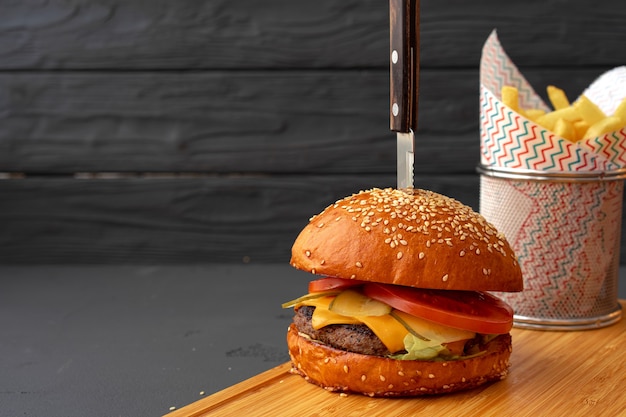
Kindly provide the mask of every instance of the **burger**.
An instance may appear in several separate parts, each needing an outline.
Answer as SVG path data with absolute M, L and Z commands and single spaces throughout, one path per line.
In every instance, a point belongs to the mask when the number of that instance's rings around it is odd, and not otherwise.
M 490 292 L 523 290 L 522 274 L 515 255 L 504 236 L 479 214 L 458 201 L 431 191 L 416 189 L 401 190 L 375 188 L 341 199 L 311 218 L 292 245 L 291 266 L 319 276 L 309 282 L 307 294 L 283 304 L 283 308 L 294 308 L 294 318 L 287 331 L 287 342 L 293 373 L 329 391 L 358 393 L 374 397 L 393 397 L 448 393 L 472 388 L 507 377 L 512 346 L 510 331 L 513 321 L 513 309 Z

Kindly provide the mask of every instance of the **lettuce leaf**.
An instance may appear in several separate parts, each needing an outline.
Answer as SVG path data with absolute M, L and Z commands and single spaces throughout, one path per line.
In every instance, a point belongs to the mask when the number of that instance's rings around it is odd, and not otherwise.
M 441 344 L 441 340 L 423 340 L 410 333 L 405 336 L 403 343 L 404 342 L 406 353 L 403 353 L 392 355 L 392 358 L 402 360 L 427 360 L 436 358 L 439 354 L 439 353 L 447 349 Z

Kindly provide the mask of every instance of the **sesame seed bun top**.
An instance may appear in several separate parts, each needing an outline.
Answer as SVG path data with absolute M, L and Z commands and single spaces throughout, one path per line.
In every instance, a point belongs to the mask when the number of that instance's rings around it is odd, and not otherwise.
M 322 275 L 432 289 L 492 291 L 519 291 L 523 290 L 522 273 L 514 253 L 503 235 L 474 210 L 456 200 L 431 191 L 416 189 L 405 191 L 388 188 L 363 191 L 338 201 L 313 217 L 293 243 L 291 263 L 295 268 Z

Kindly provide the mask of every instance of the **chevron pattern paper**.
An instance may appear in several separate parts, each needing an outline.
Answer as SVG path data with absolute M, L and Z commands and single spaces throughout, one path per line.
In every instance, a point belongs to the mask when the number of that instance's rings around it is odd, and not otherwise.
M 524 278 L 525 290 L 520 293 L 499 293 L 515 310 L 516 315 L 539 320 L 565 321 L 582 318 L 594 318 L 614 312 L 617 302 L 617 279 L 622 211 L 623 180 L 575 182 L 539 180 L 531 181 L 482 176 L 480 192 L 480 212 L 507 237 L 519 259 Z M 503 86 L 508 85 L 518 87 L 521 107 L 550 109 L 537 94 L 505 52 L 494 30 L 484 44 L 480 68 L 480 138 L 481 164 L 486 167 L 540 171 L 547 174 L 586 172 L 606 173 L 626 167 L 626 128 L 599 137 L 573 143 L 558 136 L 515 112 L 502 103 L 500 93 Z M 609 115 L 626 94 L 626 67 L 620 67 L 601 76 L 584 92 Z
M 620 66 L 606 72 L 596 79 L 583 93 L 586 96 L 599 107 L 604 113 L 609 115 L 614 113 L 618 105 L 626 95 L 626 66 Z
M 507 168 L 541 170 L 552 172 L 591 171 L 595 170 L 604 171 L 619 168 L 589 146 L 582 146 L 557 137 L 551 132 L 541 127 L 508 108 L 500 101 L 485 86 L 481 86 L 480 91 L 481 161 L 483 165 Z M 597 148 L 604 146 L 595 144 Z M 620 141 L 623 146 L 626 142 Z
M 575 143 L 560 137 L 529 120 L 507 107 L 501 101 L 501 88 L 506 85 L 518 87 L 520 106 L 524 108 L 538 108 L 550 111 L 549 107 L 535 91 L 503 49 L 494 29 L 483 46 L 480 68 L 480 104 L 481 163 L 485 165 L 505 168 L 543 170 L 552 172 L 593 171 L 608 171 L 626 167 L 626 156 L 619 150 L 626 148 L 626 129 L 602 136 Z M 620 67 L 603 74 L 584 93 L 611 115 L 621 99 L 626 96 L 626 67 Z
M 525 108 L 540 108 L 548 111 L 549 107 L 544 103 L 540 96 L 536 93 L 531 85 L 520 72 L 517 67 L 508 56 L 502 47 L 497 36 L 496 30 L 493 30 L 484 45 L 480 65 L 480 84 L 495 94 L 498 100 L 500 99 L 500 92 L 503 86 L 507 85 L 517 87 L 519 91 L 519 95 L 520 105 Z

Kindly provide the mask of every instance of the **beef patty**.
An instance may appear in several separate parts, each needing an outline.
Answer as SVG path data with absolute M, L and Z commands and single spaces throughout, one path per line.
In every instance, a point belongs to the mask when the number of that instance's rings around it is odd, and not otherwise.
M 298 331 L 307 335 L 313 339 L 338 349 L 369 355 L 384 356 L 391 353 L 377 336 L 366 325 L 352 324 L 335 324 L 326 326 L 317 330 L 313 329 L 311 322 L 312 317 L 315 307 L 311 306 L 302 306 L 295 311 L 294 322 Z

